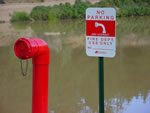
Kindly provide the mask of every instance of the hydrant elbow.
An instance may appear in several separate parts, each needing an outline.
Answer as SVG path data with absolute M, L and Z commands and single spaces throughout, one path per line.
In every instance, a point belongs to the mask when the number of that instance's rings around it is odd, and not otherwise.
M 49 64 L 50 60 L 49 62 L 49 55 L 50 57 L 49 53 L 50 55 L 48 44 L 44 41 L 40 39 L 36 38 L 35 39 L 25 38 L 21 38 L 17 40 L 15 44 L 14 49 L 16 56 L 21 59 L 27 59 L 31 58 L 33 59 L 32 62 L 34 64 Z

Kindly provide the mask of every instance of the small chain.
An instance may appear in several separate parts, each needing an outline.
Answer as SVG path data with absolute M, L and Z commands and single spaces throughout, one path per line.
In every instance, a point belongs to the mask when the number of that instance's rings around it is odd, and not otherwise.
M 25 72 L 23 69 L 22 60 L 20 60 L 21 68 L 21 72 L 23 76 L 26 76 L 27 75 L 28 67 L 28 60 L 26 60 L 26 67 Z
M 22 59 L 20 60 L 21 68 L 21 72 L 23 76 L 26 76 L 27 75 L 28 67 L 28 58 L 26 61 L 26 67 L 24 72 L 23 67 Z M 21 51 L 20 57 L 22 57 L 23 51 Z

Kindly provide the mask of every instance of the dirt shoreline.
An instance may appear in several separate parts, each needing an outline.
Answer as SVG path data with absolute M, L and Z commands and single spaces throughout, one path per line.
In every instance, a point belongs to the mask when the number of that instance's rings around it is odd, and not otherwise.
M 75 0 L 55 0 L 54 2 L 54 0 L 50 2 L 36 3 L 16 3 L 4 4 L 0 4 L 0 21 L 2 21 L 9 22 L 10 20 L 10 16 L 13 12 L 18 11 L 24 11 L 28 13 L 30 13 L 30 12 L 32 9 L 33 8 L 36 6 L 43 5 L 41 6 L 46 6 L 50 5 L 52 6 L 57 4 L 69 2 L 69 3 L 74 4 Z M 101 0 L 90 0 L 91 3 L 99 2 Z

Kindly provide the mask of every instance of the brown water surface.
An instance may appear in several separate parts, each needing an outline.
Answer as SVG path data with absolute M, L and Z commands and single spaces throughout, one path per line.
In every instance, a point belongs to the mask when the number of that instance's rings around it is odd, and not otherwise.
M 62 21 L 45 22 L 27 23 L 15 23 L 11 24 L 7 23 L 3 24 L 0 24 L 0 113 L 31 113 L 32 95 L 32 64 L 30 59 L 28 74 L 26 77 L 21 75 L 19 59 L 15 55 L 13 49 L 14 42 L 20 37 L 40 37 L 45 40 L 48 44 L 51 50 L 51 59 L 49 79 L 49 108 L 48 113 L 98 113 L 98 67 L 97 58 L 91 57 L 86 56 L 85 49 L 85 22 L 82 20 L 64 20 Z M 129 18 L 119 18 L 117 21 L 117 53 L 115 58 L 105 58 L 105 76 L 105 113 L 150 113 L 150 17 L 133 17 Z

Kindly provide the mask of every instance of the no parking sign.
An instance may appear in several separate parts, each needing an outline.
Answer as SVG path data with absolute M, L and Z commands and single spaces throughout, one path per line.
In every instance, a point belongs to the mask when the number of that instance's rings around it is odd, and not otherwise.
M 116 53 L 116 25 L 115 27 L 116 21 L 116 12 L 114 8 L 88 8 L 86 11 L 86 52 L 88 56 L 106 57 L 114 57 Z

